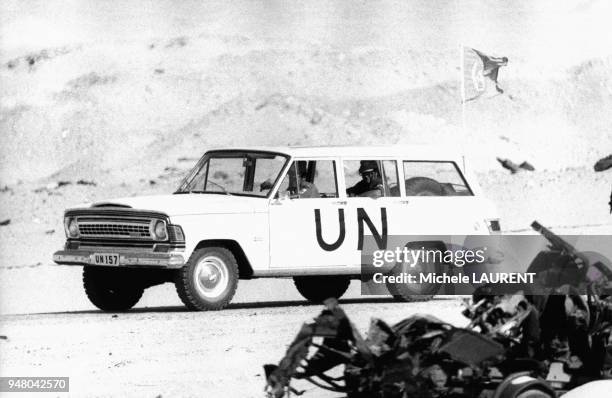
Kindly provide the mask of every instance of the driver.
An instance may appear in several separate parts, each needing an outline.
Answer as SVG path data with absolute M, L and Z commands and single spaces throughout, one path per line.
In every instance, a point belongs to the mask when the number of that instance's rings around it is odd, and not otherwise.
M 347 189 L 347 194 L 352 197 L 356 196 L 376 198 L 384 196 L 383 186 L 382 181 L 378 167 L 377 162 L 373 160 L 362 160 L 360 162 L 359 173 L 363 179 L 353 186 Z

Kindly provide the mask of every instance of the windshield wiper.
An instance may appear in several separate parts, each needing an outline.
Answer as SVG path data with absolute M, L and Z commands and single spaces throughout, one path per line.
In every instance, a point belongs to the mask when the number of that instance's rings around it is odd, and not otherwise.
M 227 189 L 223 186 L 213 181 L 207 181 L 207 183 L 213 184 L 213 185 L 218 187 L 226 194 L 230 196 L 232 195 L 231 193 L 227 191 Z M 212 191 L 202 191 L 205 192 L 214 192 Z
M 191 190 L 189 191 L 178 191 L 174 193 L 177 194 L 197 194 L 212 193 L 216 193 L 212 191 L 196 190 Z M 224 193 L 222 192 L 215 192 L 218 193 Z

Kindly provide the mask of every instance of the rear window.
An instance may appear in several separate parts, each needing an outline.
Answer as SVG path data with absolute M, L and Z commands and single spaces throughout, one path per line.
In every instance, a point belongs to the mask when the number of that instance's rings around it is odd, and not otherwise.
M 406 193 L 407 196 L 473 196 L 473 193 L 464 178 L 459 169 L 454 162 L 436 161 L 404 161 L 403 165 Z

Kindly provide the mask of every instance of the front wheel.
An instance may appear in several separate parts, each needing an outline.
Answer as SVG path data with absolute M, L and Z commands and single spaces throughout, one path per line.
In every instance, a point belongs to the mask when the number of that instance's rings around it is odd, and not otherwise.
M 176 290 L 183 303 L 191 310 L 220 310 L 229 304 L 236 291 L 239 277 L 237 261 L 231 251 L 222 247 L 206 247 L 194 251 L 186 265 L 178 271 L 175 280 Z
M 303 297 L 314 303 L 320 303 L 329 298 L 339 298 L 345 293 L 349 286 L 350 282 L 350 278 L 342 276 L 297 276 L 293 278 L 296 288 Z
M 98 308 L 104 311 L 124 311 L 128 310 L 138 303 L 144 292 L 144 288 L 128 269 L 116 268 L 85 266 L 83 270 L 83 283 L 86 295 L 93 304 Z

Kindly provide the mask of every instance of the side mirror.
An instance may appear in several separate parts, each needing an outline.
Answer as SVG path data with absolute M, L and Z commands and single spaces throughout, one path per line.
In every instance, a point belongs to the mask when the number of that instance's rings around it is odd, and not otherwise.
M 260 184 L 260 192 L 265 190 L 269 190 L 273 187 L 273 183 L 268 179 L 266 180 Z

